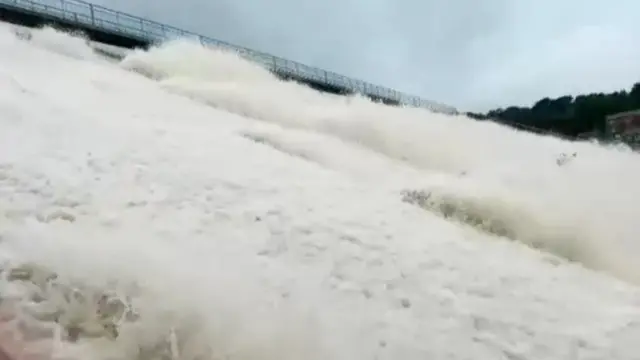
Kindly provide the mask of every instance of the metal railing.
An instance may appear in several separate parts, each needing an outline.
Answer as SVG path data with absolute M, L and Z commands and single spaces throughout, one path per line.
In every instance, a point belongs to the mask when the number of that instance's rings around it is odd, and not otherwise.
M 453 113 L 457 111 L 452 107 L 426 100 L 391 89 L 371 84 L 367 82 L 351 78 L 332 72 L 309 66 L 293 61 L 228 43 L 129 14 L 124 13 L 80 0 L 0 0 L 0 7 L 15 9 L 40 15 L 55 20 L 63 20 L 99 30 L 111 32 L 143 41 L 153 43 L 157 43 L 176 38 L 186 38 L 198 41 L 204 46 L 222 48 L 236 52 L 247 59 L 257 63 L 274 72 L 297 79 L 321 83 L 344 89 L 348 91 L 365 95 L 397 102 L 402 105 L 425 108 L 435 112 Z

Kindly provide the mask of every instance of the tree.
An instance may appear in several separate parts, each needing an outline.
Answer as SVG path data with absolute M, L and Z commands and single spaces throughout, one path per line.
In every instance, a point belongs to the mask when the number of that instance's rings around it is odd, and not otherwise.
M 557 133 L 567 137 L 574 138 L 583 133 L 589 132 L 604 133 L 606 116 L 612 114 L 631 110 L 640 109 L 640 82 L 636 82 L 629 91 L 623 90 L 607 94 L 601 93 L 595 93 L 573 97 L 568 95 L 553 99 L 547 97 L 538 101 L 531 107 L 510 107 L 491 110 L 485 114 L 477 113 L 466 113 L 471 117 L 478 120 L 492 119 L 510 126 L 526 129 L 531 129 L 537 132 L 548 132 Z

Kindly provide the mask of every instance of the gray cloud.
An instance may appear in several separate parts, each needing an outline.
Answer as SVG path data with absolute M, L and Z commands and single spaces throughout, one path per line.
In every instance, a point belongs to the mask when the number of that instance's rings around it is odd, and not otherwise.
M 640 2 L 633 0 L 613 0 L 606 2 L 595 0 L 481 0 L 270 0 L 156 0 L 152 2 L 140 0 L 100 0 L 96 3 L 223 40 L 288 58 L 452 105 L 464 110 L 480 110 L 512 104 L 529 104 L 542 97 L 597 91 L 609 91 L 627 87 L 640 78 L 640 24 L 635 17 L 640 11 Z

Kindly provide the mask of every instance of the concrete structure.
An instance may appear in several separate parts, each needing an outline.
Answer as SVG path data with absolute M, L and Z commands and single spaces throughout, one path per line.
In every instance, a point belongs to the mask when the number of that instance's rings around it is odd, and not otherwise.
M 613 114 L 606 117 L 605 124 L 605 134 L 606 138 L 619 140 L 624 142 L 635 148 L 640 147 L 640 109 L 636 110 Z
M 23 26 L 34 27 L 49 25 L 66 30 L 81 31 L 90 39 L 96 42 L 127 48 L 145 47 L 173 38 L 190 38 L 206 46 L 218 47 L 238 52 L 244 57 L 265 67 L 280 77 L 303 83 L 318 90 L 338 94 L 358 93 L 375 100 L 390 104 L 425 108 L 435 112 L 454 114 L 458 112 L 455 108 L 423 99 L 359 80 L 349 78 L 335 73 L 304 65 L 293 61 L 248 49 L 131 15 L 109 9 L 80 0 L 0 0 L 0 20 Z

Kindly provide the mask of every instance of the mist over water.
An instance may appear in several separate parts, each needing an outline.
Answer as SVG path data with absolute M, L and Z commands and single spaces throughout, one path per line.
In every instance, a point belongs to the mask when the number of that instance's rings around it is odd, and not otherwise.
M 42 358 L 97 359 L 339 359 L 498 358 L 505 356 L 558 359 L 579 355 L 632 360 L 640 331 L 638 237 L 640 165 L 638 155 L 627 150 L 533 135 L 490 123 L 414 109 L 383 106 L 359 97 L 335 97 L 278 78 L 237 56 L 184 41 L 169 42 L 151 50 L 130 52 L 119 64 L 101 57 L 82 39 L 48 29 L 34 31 L 27 42 L 4 25 L 0 28 L 0 249 L 3 261 L 0 297 L 0 332 L 20 335 L 9 341 L 0 336 L 0 346 L 38 343 Z M 559 166 L 557 158 L 574 152 L 578 156 Z

